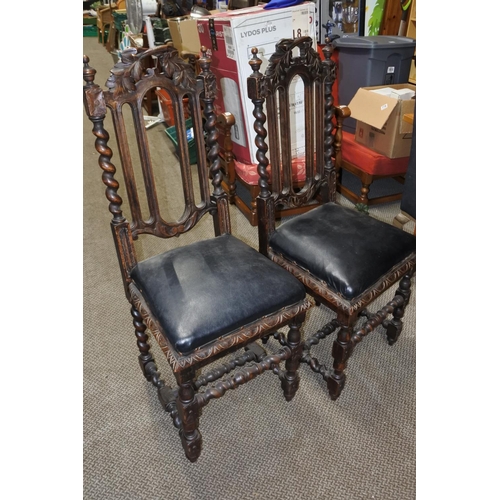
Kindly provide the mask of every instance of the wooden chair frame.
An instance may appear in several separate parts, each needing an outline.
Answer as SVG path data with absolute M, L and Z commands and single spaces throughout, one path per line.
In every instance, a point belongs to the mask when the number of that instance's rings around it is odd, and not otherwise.
M 374 285 L 352 301 L 348 301 L 335 292 L 324 282 L 296 263 L 273 251 L 269 244 L 270 238 L 276 230 L 275 211 L 278 204 L 289 208 L 298 207 L 319 195 L 324 202 L 335 202 L 337 176 L 335 171 L 342 163 L 340 148 L 342 136 L 342 120 L 351 114 L 347 107 L 338 108 L 333 105 L 332 88 L 336 75 L 336 63 L 332 60 L 333 48 L 329 40 L 323 48 L 324 62 L 312 47 L 311 37 L 303 37 L 294 40 L 284 39 L 278 43 L 264 75 L 260 71 L 261 61 L 257 56 L 257 48 L 252 49 L 253 58 L 249 61 L 254 73 L 248 78 L 248 96 L 254 104 L 254 111 L 260 192 L 257 199 L 259 246 L 259 251 L 287 270 L 304 284 L 308 293 L 315 299 L 317 304 L 324 304 L 336 313 L 336 318 L 327 324 L 306 341 L 301 361 L 309 365 L 313 371 L 321 374 L 327 384 L 330 396 L 334 400 L 339 397 L 344 387 L 347 361 L 355 346 L 369 333 L 382 324 L 386 330 L 389 344 L 395 344 L 401 332 L 404 310 L 410 298 L 411 277 L 415 271 L 415 252 L 379 279 Z M 294 192 L 290 185 L 291 171 L 286 166 L 290 164 L 290 140 L 287 133 L 279 135 L 276 131 L 278 100 L 280 110 L 287 110 L 288 86 L 296 74 L 304 80 L 305 94 L 305 124 L 316 124 L 306 129 L 306 183 L 300 192 Z M 322 364 L 310 354 L 311 347 L 338 329 L 332 350 L 333 364 L 332 369 Z M 400 284 L 393 299 L 374 315 L 364 308 L 399 280 Z M 279 130 L 289 130 L 287 112 L 279 114 L 280 125 Z M 267 173 L 268 164 L 277 165 L 282 158 L 282 175 L 279 168 L 271 168 L 271 179 Z M 366 323 L 354 331 L 354 327 L 360 316 L 367 317 Z M 335 136 L 333 132 L 335 117 L 340 118 Z M 323 157 L 325 161 L 315 161 L 314 150 L 318 159 Z M 299 56 L 294 56 L 293 50 L 299 48 Z M 267 116 L 263 111 L 266 102 Z M 392 320 L 387 319 L 392 313 Z
M 110 4 L 101 7 L 97 9 L 97 20 L 98 36 L 98 40 L 106 47 L 106 40 L 105 31 L 111 27 L 114 23 L 113 11 L 117 10 L 117 6 L 114 4 Z M 112 34 L 108 33 L 108 37 Z
M 123 52 L 122 59 L 114 67 L 106 84 L 109 90 L 102 90 L 94 81 L 96 71 L 89 66 L 89 58 L 84 56 L 83 95 L 86 112 L 93 125 L 93 132 L 107 198 L 112 216 L 111 226 L 126 296 L 129 301 L 139 353 L 139 363 L 144 377 L 157 388 L 159 400 L 179 430 L 186 457 L 194 462 L 201 453 L 201 435 L 198 429 L 200 410 L 212 400 L 220 397 L 269 369 L 279 376 L 285 398 L 291 401 L 298 387 L 299 378 L 297 372 L 302 351 L 300 326 L 311 303 L 306 299 L 268 315 L 183 355 L 172 346 L 132 276 L 132 272 L 138 261 L 133 241 L 146 234 L 164 238 L 176 237 L 190 230 L 206 214 L 212 215 L 215 237 L 231 233 L 227 195 L 222 188 L 214 103 L 216 84 L 204 47 L 199 62 L 201 70 L 196 77 L 193 67 L 181 59 L 171 43 L 144 51 L 133 48 Z M 183 181 L 185 204 L 183 216 L 174 223 L 167 222 L 161 217 L 141 108 L 145 95 L 156 87 L 166 88 L 172 98 L 176 120 L 184 134 L 179 134 L 179 160 Z M 149 217 L 144 217 L 135 183 L 122 108 L 126 105 L 131 106 L 146 191 Z M 118 192 L 119 184 L 115 177 L 116 167 L 111 161 L 113 153 L 108 144 L 109 136 L 103 125 L 108 110 L 112 116 L 131 213 L 131 223 L 122 214 L 122 199 Z M 201 201 L 195 201 L 183 114 L 183 99 L 188 96 L 197 146 Z M 169 387 L 161 377 L 150 349 L 148 329 L 157 341 L 174 373 L 179 388 Z M 283 347 L 275 354 L 270 355 L 254 341 L 286 325 L 290 326 L 288 336 L 282 335 Z M 245 347 L 244 354 L 196 378 L 196 371 L 221 357 Z M 158 60 L 157 68 L 152 68 L 146 61 L 153 56 Z M 216 384 L 202 392 L 196 391 L 217 380 Z M 237 368 L 237 374 L 218 380 Z M 285 360 L 285 370 L 278 367 Z M 208 185 L 211 178 L 213 189 Z
M 222 183 L 223 188 L 228 194 L 230 203 L 236 206 L 253 227 L 258 225 L 257 198 L 260 192 L 260 185 L 250 185 L 236 175 L 233 150 L 233 144 L 231 138 L 231 128 L 234 124 L 234 118 L 229 112 L 230 118 L 224 114 L 219 115 L 218 120 L 218 126 L 221 133 L 224 137 L 224 142 L 221 149 L 222 167 L 226 174 L 223 178 Z M 308 207 L 290 208 L 282 210 L 276 210 L 275 215 L 277 219 L 288 216 L 296 215 L 310 210 L 316 207 L 320 201 L 318 199 Z M 241 187 L 246 190 L 250 199 L 249 206 L 238 191 L 236 182 L 237 180 Z M 298 191 L 303 187 L 303 183 L 293 182 L 293 190 Z

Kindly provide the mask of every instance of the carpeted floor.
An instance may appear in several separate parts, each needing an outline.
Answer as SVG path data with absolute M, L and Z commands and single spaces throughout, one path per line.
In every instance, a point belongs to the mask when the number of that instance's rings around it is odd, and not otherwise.
M 405 500 L 415 499 L 415 419 L 416 407 L 415 356 L 416 326 L 415 303 L 416 298 L 415 277 L 412 297 L 405 316 L 405 328 L 396 346 L 388 346 L 381 327 L 359 344 L 349 362 L 346 387 L 338 401 L 331 402 L 321 377 L 302 364 L 300 389 L 291 403 L 284 401 L 277 377 L 269 372 L 204 407 L 200 423 L 204 450 L 195 465 L 186 459 L 176 430 L 158 402 L 154 388 L 142 377 L 137 360 L 137 350 L 128 303 L 125 297 L 109 225 L 110 218 L 91 131 L 92 125 L 83 111 L 84 250 L 84 499 L 168 499 L 183 500 L 254 499 L 258 498 L 347 500 L 356 499 Z M 97 73 L 96 82 L 103 86 L 113 62 L 110 54 L 93 38 L 84 38 L 84 49 Z M 172 146 L 161 124 L 148 131 L 150 141 L 154 142 L 156 160 L 173 158 Z M 235 208 L 231 207 L 233 233 L 254 247 L 257 243 L 257 232 Z M 333 316 L 324 306 L 310 310 L 304 329 L 305 335 L 311 335 Z M 398 202 L 370 208 L 370 214 L 389 223 L 398 212 Z M 174 384 L 174 378 L 161 351 L 154 343 L 152 347 L 158 365 L 167 383 Z M 314 354 L 323 362 L 329 362 L 333 338 L 329 338 L 315 347 Z M 207 237 L 212 225 L 208 222 L 187 235 L 192 239 Z M 392 297 L 395 287 L 377 301 L 373 308 L 380 307 Z M 156 244 L 147 239 L 141 251 L 146 255 L 156 249 Z M 414 231 L 409 223 L 405 230 Z

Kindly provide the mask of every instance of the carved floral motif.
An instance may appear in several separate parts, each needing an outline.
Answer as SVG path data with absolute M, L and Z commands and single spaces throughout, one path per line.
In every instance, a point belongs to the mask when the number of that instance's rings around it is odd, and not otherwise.
M 266 82 L 265 85 L 269 88 L 273 88 L 280 82 L 285 80 L 287 74 L 294 65 L 299 65 L 306 64 L 311 67 L 314 74 L 320 75 L 322 72 L 322 66 L 320 58 L 317 52 L 312 48 L 312 39 L 309 37 L 294 39 L 283 39 L 277 44 L 275 53 L 270 57 L 268 66 L 266 70 L 265 77 Z M 293 50 L 298 46 L 300 51 L 300 56 L 293 56 Z
M 173 84 L 177 87 L 190 89 L 196 86 L 196 77 L 194 69 L 192 65 L 180 58 L 178 51 L 171 45 L 166 45 L 157 47 L 141 52 L 135 48 L 126 49 L 122 53 L 121 60 L 117 62 L 111 71 L 111 75 L 106 82 L 106 86 L 114 93 L 115 97 L 124 93 L 136 91 L 136 84 L 143 79 L 153 76 L 156 74 L 161 73 L 171 79 Z M 157 60 L 157 66 L 154 68 L 150 68 L 148 60 L 153 55 Z
M 234 346 L 245 343 L 249 340 L 258 337 L 264 332 L 279 326 L 298 315 L 308 310 L 313 305 L 310 301 L 306 299 L 294 305 L 284 309 L 261 320 L 249 326 L 241 328 L 233 333 L 196 350 L 192 353 L 184 356 L 177 353 L 169 343 L 161 331 L 157 320 L 146 305 L 144 300 L 138 289 L 134 284 L 130 284 L 129 288 L 133 304 L 140 312 L 144 322 L 152 333 L 166 357 L 174 372 L 178 372 L 186 368 L 215 355 Z

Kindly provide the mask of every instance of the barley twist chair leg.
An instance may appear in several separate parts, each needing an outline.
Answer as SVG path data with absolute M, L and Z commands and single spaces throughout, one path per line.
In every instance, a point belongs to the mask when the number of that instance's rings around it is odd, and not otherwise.
M 400 336 L 403 326 L 402 318 L 403 318 L 406 306 L 409 301 L 411 293 L 411 278 L 409 274 L 406 274 L 401 280 L 395 296 L 401 295 L 404 299 L 404 302 L 402 306 L 396 307 L 393 313 L 393 319 L 385 323 L 387 338 L 389 345 L 394 345 Z

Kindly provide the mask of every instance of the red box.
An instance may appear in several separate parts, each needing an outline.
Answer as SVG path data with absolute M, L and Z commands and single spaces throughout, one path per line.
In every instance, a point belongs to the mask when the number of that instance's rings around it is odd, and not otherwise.
M 207 48 L 207 54 L 212 60 L 211 69 L 216 76 L 218 89 L 215 105 L 215 113 L 230 112 L 234 115 L 235 123 L 231 131 L 234 155 L 238 161 L 251 164 L 257 163 L 254 126 L 253 105 L 247 94 L 247 78 L 253 73 L 248 61 L 252 58 L 251 49 L 257 47 L 259 57 L 262 61 L 261 72 L 265 73 L 270 57 L 274 52 L 277 42 L 284 38 L 294 38 L 310 35 L 316 48 L 314 32 L 314 2 L 304 2 L 301 4 L 283 8 L 265 10 L 262 6 L 233 10 L 199 18 L 197 22 L 200 44 Z M 305 144 L 303 82 L 296 84 L 295 93 L 291 93 L 290 107 L 296 120 L 291 123 L 292 129 L 292 155 L 299 156 Z

